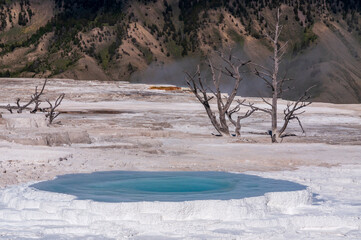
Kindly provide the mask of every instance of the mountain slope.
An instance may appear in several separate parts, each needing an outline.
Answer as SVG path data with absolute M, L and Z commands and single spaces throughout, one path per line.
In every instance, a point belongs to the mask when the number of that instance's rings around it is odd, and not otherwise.
M 124 80 L 184 84 L 183 70 L 192 70 L 197 61 L 204 59 L 212 50 L 233 47 L 245 58 L 258 63 L 269 64 L 270 46 L 260 33 L 264 30 L 271 30 L 274 23 L 274 14 L 278 1 L 270 0 L 236 1 L 174 0 L 144 0 L 140 1 L 98 0 L 14 0 L 12 1 L 0 1 L 0 72 L 0 76 L 47 77 L 65 77 L 79 79 Z M 314 100 L 341 103 L 361 103 L 361 26 L 361 5 L 359 1 L 344 0 L 311 1 L 297 0 L 283 0 L 281 6 L 283 16 L 281 21 L 285 26 L 281 39 L 289 42 L 288 54 L 282 69 L 295 79 L 294 84 L 297 90 L 286 96 L 293 99 L 307 87 L 317 84 L 314 94 Z M 253 76 L 248 76 L 240 93 L 245 96 L 266 95 L 261 82 Z

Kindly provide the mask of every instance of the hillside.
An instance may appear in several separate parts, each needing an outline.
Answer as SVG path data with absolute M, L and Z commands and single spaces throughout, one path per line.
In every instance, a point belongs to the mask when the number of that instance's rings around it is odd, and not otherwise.
M 262 36 L 262 30 L 271 30 L 274 23 L 274 13 L 279 1 L 272 0 L 234 1 L 178 0 L 148 0 L 130 1 L 108 0 L 2 0 L 0 11 L 0 75 L 4 77 L 55 77 L 81 79 L 126 80 L 135 82 L 184 84 L 184 70 L 192 71 L 196 63 L 202 60 L 213 50 L 232 47 L 245 59 L 249 59 L 257 63 L 268 64 L 270 45 Z M 361 3 L 356 0 L 328 0 L 324 1 L 284 0 L 281 3 L 282 15 L 282 23 L 285 27 L 281 38 L 283 42 L 289 41 L 288 53 L 282 69 L 295 79 L 294 84 L 297 90 L 288 94 L 286 98 L 294 98 L 303 90 L 311 85 L 318 84 L 312 96 L 314 100 L 338 103 L 361 103 Z M 245 96 L 267 95 L 261 82 L 253 76 L 248 76 L 240 93 Z

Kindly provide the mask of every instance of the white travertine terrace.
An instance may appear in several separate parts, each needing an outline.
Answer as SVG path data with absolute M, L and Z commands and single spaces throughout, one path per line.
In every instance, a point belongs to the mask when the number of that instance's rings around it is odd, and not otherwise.
M 50 80 L 44 95 L 51 100 L 64 91 L 67 97 L 59 108 L 63 113 L 57 118 L 60 122 L 49 126 L 41 124 L 40 115 L 29 120 L 28 115 L 10 116 L 6 109 L 1 109 L 0 128 L 0 185 L 5 188 L 0 189 L 0 239 L 26 239 L 30 238 L 53 239 L 173 239 L 332 239 L 358 239 L 361 234 L 361 164 L 361 104 L 339 105 L 323 103 L 315 103 L 309 106 L 301 117 L 307 136 L 302 135 L 296 123 L 291 123 L 289 131 L 299 136 L 286 138 L 282 144 L 270 144 L 270 139 L 265 133 L 269 128 L 268 116 L 258 113 L 242 122 L 242 139 L 212 137 L 213 130 L 202 107 L 191 94 L 185 91 L 171 92 L 149 89 L 149 85 L 113 82 L 63 80 Z M 250 173 L 265 177 L 292 181 L 308 186 L 308 192 L 297 196 L 283 193 L 271 194 L 254 199 L 242 200 L 248 210 L 234 217 L 231 205 L 223 207 L 232 213 L 222 212 L 218 215 L 212 212 L 212 207 L 204 208 L 204 213 L 196 213 L 196 206 L 184 204 L 182 212 L 177 214 L 174 208 L 165 219 L 154 205 L 150 208 L 155 214 L 134 216 L 138 209 L 130 208 L 127 221 L 115 214 L 113 221 L 103 209 L 110 209 L 106 204 L 74 200 L 69 196 L 35 192 L 27 187 L 31 182 L 51 179 L 60 174 L 100 171 L 108 170 L 167 171 L 218 171 Z M 42 79 L 0 79 L 0 105 L 14 104 L 18 96 L 26 101 L 34 91 L 34 86 L 42 83 Z M 309 192 L 313 194 L 312 203 L 306 204 L 306 196 Z M 257 104 L 262 104 L 262 99 L 248 98 Z M 140 204 L 138 214 L 144 211 Z M 285 105 L 288 101 L 282 100 L 280 105 Z

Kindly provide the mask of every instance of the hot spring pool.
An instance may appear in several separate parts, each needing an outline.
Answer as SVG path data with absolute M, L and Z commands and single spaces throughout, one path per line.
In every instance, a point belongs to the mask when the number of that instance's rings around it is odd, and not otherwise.
M 245 174 L 237 174 L 221 172 L 144 172 L 122 171 L 113 171 L 109 172 L 96 172 L 88 174 L 72 174 L 60 176 L 53 180 L 37 183 L 30 186 L 39 190 L 73 195 L 80 200 L 93 200 L 99 202 L 152 202 L 156 201 L 167 202 L 175 202 L 199 200 L 223 200 L 240 199 L 252 197 L 262 196 L 269 192 L 284 192 L 306 190 L 305 186 L 288 181 L 271 179 Z

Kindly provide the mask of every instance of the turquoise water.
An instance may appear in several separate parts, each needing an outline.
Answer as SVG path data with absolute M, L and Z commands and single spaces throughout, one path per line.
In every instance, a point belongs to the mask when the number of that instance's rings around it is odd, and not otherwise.
M 287 181 L 264 178 L 256 176 L 244 174 L 237 174 L 221 172 L 143 172 L 121 171 L 112 171 L 110 172 L 96 172 L 88 174 L 72 174 L 59 176 L 53 180 L 38 183 L 30 186 L 40 190 L 74 195 L 79 199 L 88 199 L 103 202 L 126 202 L 149 201 L 180 201 L 203 200 L 220 200 L 239 199 L 249 197 L 261 196 L 268 192 L 277 192 L 302 190 L 306 188 L 305 186 L 295 183 Z

